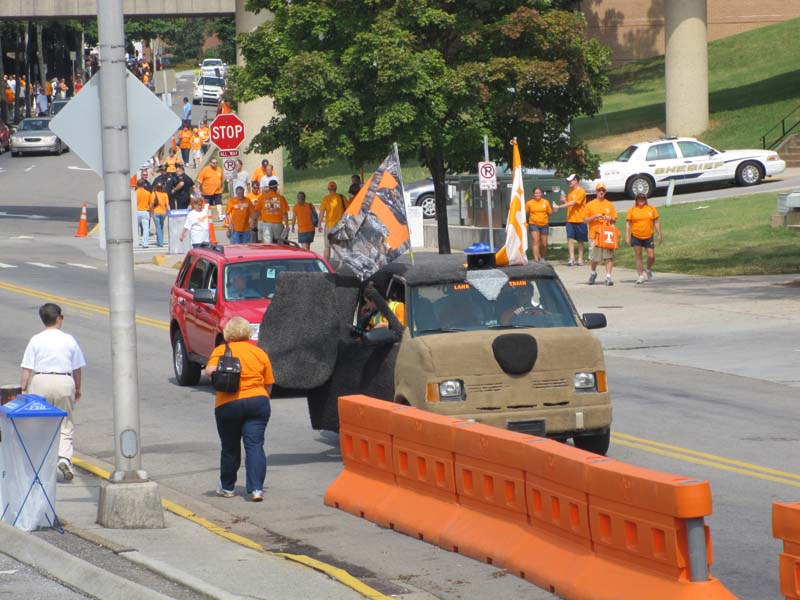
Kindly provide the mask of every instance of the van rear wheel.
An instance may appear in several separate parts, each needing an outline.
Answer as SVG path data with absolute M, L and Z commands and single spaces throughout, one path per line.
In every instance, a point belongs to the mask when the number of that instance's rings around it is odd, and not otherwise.
M 581 436 L 575 436 L 573 440 L 575 447 L 586 451 L 605 456 L 610 445 L 610 430 L 605 431 L 605 432 L 597 434 Z

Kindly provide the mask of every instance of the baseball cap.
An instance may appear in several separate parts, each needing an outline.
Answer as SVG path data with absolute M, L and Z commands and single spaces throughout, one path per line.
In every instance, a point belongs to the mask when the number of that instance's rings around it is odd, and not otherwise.
M 577 177 L 575 173 L 568 175 L 566 179 L 569 182 L 574 181 L 572 180 L 577 180 Z
M 273 179 L 269 181 L 269 187 L 271 188 L 275 187 L 276 189 L 278 186 L 278 181 L 274 179 Z
M 602 182 L 598 182 L 596 185 L 596 191 L 601 190 L 606 191 L 606 187 L 604 183 Z

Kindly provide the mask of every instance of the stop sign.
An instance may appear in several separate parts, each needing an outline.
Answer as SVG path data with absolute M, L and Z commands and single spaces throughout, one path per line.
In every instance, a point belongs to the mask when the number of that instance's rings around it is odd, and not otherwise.
M 237 148 L 244 140 L 245 135 L 244 124 L 239 117 L 231 113 L 223 113 L 216 117 L 210 126 L 210 141 L 216 145 L 221 150 L 232 150 Z

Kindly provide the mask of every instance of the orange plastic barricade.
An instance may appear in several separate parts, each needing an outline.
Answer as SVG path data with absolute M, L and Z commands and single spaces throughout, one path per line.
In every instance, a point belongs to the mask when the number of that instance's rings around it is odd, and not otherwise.
M 454 469 L 455 433 L 454 425 L 464 422 L 458 419 L 434 414 L 409 407 L 405 407 L 391 412 L 389 424 L 392 441 L 393 462 L 397 488 L 378 508 L 379 513 L 377 522 L 381 525 L 438 545 L 443 531 L 450 525 L 458 509 Z
M 461 507 L 454 521 L 441 535 L 441 546 L 491 564 L 506 568 L 510 549 L 520 544 L 529 533 L 524 478 L 525 458 L 520 450 L 523 443 L 531 436 L 476 423 L 465 422 L 455 425 L 455 467 L 456 487 Z
M 775 502 L 773 505 L 772 520 L 773 536 L 784 541 L 783 552 L 779 554 L 780 593 L 788 600 L 800 600 L 800 503 L 787 503 Z
M 324 498 L 324 503 L 372 521 L 376 521 L 376 508 L 395 488 L 392 447 L 389 424 L 391 412 L 403 408 L 388 402 L 363 396 L 345 396 L 339 398 L 340 442 L 344 470 L 327 489 Z

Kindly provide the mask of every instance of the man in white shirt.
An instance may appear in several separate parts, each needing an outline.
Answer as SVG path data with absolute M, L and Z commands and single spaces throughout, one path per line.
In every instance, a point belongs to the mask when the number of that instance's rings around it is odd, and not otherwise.
M 274 175 L 274 170 L 272 164 L 268 164 L 263 168 L 264 174 L 260 180 L 260 188 L 263 190 L 268 190 L 271 182 L 276 182 L 279 186 L 279 181 L 278 177 Z
M 197 247 L 204 243 L 208 243 L 210 238 L 208 215 L 203 205 L 203 198 L 193 197 L 191 201 L 192 209 L 187 215 L 185 220 L 184 227 L 180 235 L 180 241 L 184 240 L 188 231 L 191 243 L 193 247 Z
M 39 308 L 39 315 L 45 327 L 43 331 L 33 336 L 27 345 L 21 365 L 22 370 L 21 381 L 22 392 L 34 394 L 44 397 L 48 403 L 67 412 L 67 417 L 62 421 L 60 435 L 58 469 L 67 481 L 71 481 L 74 476 L 72 466 L 74 422 L 72 417 L 74 406 L 81 398 L 81 381 L 82 369 L 86 363 L 81 350 L 73 336 L 61 331 L 64 317 L 59 306 L 53 303 L 46 303 Z

